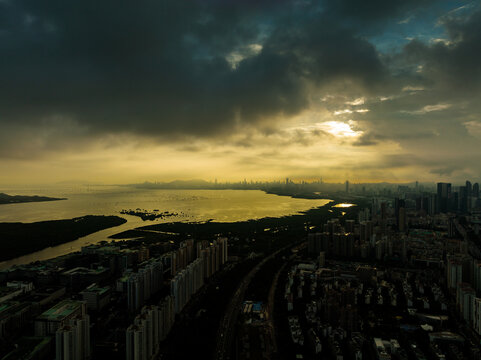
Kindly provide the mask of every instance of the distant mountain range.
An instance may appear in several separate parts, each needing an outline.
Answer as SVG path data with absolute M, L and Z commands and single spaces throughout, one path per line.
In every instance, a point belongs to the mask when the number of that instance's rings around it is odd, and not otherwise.
M 39 202 L 50 201 L 67 200 L 64 198 L 55 198 L 40 196 L 33 196 L 13 195 L 8 195 L 4 193 L 0 193 L 0 204 L 26 203 L 27 202 Z
M 137 188 L 152 189 L 208 189 L 215 188 L 215 184 L 204 180 L 194 179 L 192 180 L 177 180 L 169 182 L 145 182 L 140 184 L 136 184 L 130 185 Z

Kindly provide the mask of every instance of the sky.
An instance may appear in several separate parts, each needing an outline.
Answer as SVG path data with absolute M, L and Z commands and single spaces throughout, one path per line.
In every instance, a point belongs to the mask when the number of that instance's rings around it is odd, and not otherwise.
M 32 184 L 66 182 L 125 183 L 197 178 L 222 181 L 324 178 L 324 181 L 381 182 L 479 180 L 481 170 L 481 1 L 399 0 L 146 0 L 134 1 L 118 0 L 0 0 L 0 184 Z

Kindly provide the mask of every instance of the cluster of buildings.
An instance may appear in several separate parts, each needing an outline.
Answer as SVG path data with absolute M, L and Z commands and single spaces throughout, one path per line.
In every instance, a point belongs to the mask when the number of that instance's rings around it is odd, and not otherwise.
M 284 292 L 287 315 L 284 323 L 290 335 L 291 348 L 294 353 L 305 358 L 320 358 L 333 357 L 337 359 L 352 358 L 359 359 L 366 358 L 391 359 L 428 358 L 434 353 L 445 356 L 452 351 L 468 354 L 474 358 L 480 357 L 478 342 L 470 342 L 478 337 L 467 330 L 459 333 L 459 326 L 465 324 L 461 313 L 449 312 L 457 302 L 446 287 L 445 277 L 441 279 L 442 269 L 392 269 L 382 266 L 376 266 L 353 262 L 334 260 L 328 260 L 322 267 L 298 257 L 296 264 L 292 265 L 287 275 Z M 459 311 L 468 311 L 463 306 L 469 306 L 469 300 L 464 304 L 459 300 L 461 306 Z
M 468 182 L 456 188 L 447 183 L 438 183 L 434 193 L 425 192 L 422 187 L 399 187 L 398 191 L 374 196 L 367 207 L 358 209 L 356 217 L 332 219 L 314 227 L 307 237 L 307 255 L 295 251 L 290 258 L 286 281 L 282 288 L 285 317 L 282 325 L 295 354 L 309 358 L 375 358 L 379 359 L 480 358 L 481 320 L 481 252 L 479 248 L 481 220 L 479 185 Z M 188 307 L 193 298 L 227 261 L 228 241 L 224 237 L 211 241 L 136 241 L 104 243 L 85 247 L 79 252 L 40 263 L 13 267 L 0 273 L 0 316 L 0 354 L 6 359 L 88 359 L 93 357 L 147 360 L 158 357 L 178 315 Z M 264 305 L 247 301 L 240 310 L 245 325 L 238 335 L 245 338 L 240 353 L 247 357 L 266 357 L 275 352 L 275 344 L 270 343 L 272 329 Z M 346 183 L 346 194 L 354 193 L 352 184 Z
M 194 294 L 204 285 L 204 281 L 209 278 L 222 267 L 227 260 L 227 238 L 219 238 L 211 243 L 204 241 L 197 243 L 197 258 L 179 271 L 175 275 L 171 282 L 171 294 L 174 299 L 174 310 L 176 314 L 180 312 L 189 301 Z
M 441 213 L 454 212 L 466 213 L 472 210 L 481 208 L 480 190 L 478 182 L 473 184 L 468 180 L 465 185 L 454 188 L 451 183 L 437 183 L 436 206 L 436 210 Z
M 166 338 L 174 325 L 175 319 L 196 292 L 200 290 L 207 279 L 221 269 L 227 260 L 228 252 L 227 238 L 219 238 L 211 242 L 187 240 L 176 245 L 169 241 L 146 243 L 132 241 L 128 242 L 92 245 L 85 247 L 82 251 L 40 263 L 18 266 L 0 271 L 0 279 L 4 281 L 5 286 L 0 287 L 0 358 L 11 359 L 25 358 L 30 359 L 82 360 L 100 356 L 141 360 L 152 359 L 159 354 L 161 344 Z M 7 344 L 20 344 L 17 347 Z
M 223 266 L 227 260 L 227 238 L 219 238 L 210 243 L 206 241 L 197 243 L 197 252 L 193 252 L 194 244 L 192 240 L 182 243 L 177 251 L 168 254 L 175 269 L 170 271 L 173 276 L 170 280 L 170 294 L 165 297 L 158 306 L 143 307 L 141 313 L 134 318 L 134 322 L 126 331 L 126 360 L 149 360 L 158 354 L 160 342 L 165 339 L 173 325 L 176 314 L 179 314 L 191 299 L 194 294 L 201 289 L 205 281 Z M 128 294 L 128 299 L 132 298 L 136 301 L 136 305 L 143 305 L 146 299 L 142 295 L 142 287 L 134 287 L 135 291 L 132 295 Z M 160 260 L 151 260 L 146 266 L 150 269 L 162 269 Z M 139 283 L 150 284 L 152 290 L 153 280 L 146 280 Z M 137 298 L 144 299 L 141 303 L 137 302 Z M 151 291 L 144 291 L 144 294 L 151 294 Z M 195 258 L 190 264 L 188 261 Z
M 447 183 L 438 183 L 434 194 L 406 187 L 388 197 L 378 196 L 371 199 L 371 206 L 357 210 L 357 219 L 330 219 L 307 235 L 307 257 L 299 255 L 288 273 L 284 294 L 288 316 L 285 323 L 289 328 L 295 352 L 309 358 L 330 356 L 339 359 L 346 357 L 360 359 L 364 357 L 383 359 L 434 358 L 480 358 L 479 344 L 481 339 L 481 251 L 479 247 L 481 218 L 479 185 L 467 181 L 464 186 L 455 187 Z M 363 335 L 368 328 L 371 336 Z M 309 337 L 314 340 L 303 341 Z

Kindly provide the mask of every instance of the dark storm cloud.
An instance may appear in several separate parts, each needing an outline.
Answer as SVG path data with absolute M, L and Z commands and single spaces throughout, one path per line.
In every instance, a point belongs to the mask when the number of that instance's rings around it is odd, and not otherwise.
M 399 156 L 385 156 L 369 165 L 353 156 L 342 170 L 426 168 L 426 173 L 445 175 L 467 172 L 477 160 L 470 155 L 479 150 L 481 62 L 481 14 L 475 5 L 465 11 L 452 11 L 451 3 L 422 0 L 365 1 L 349 0 L 318 1 L 314 0 L 144 0 L 137 2 L 123 0 L 81 1 L 49 0 L 0 0 L 0 158 L 28 159 L 37 156 L 51 157 L 65 149 L 87 149 L 90 143 L 114 148 L 130 141 L 143 146 L 170 144 L 181 153 L 213 152 L 211 156 L 224 156 L 229 152 L 245 152 L 253 167 L 265 168 L 268 147 L 278 150 L 292 146 L 304 153 L 320 144 L 337 142 L 335 136 L 308 126 L 335 119 L 352 125 L 361 136 L 357 139 L 338 140 L 343 150 L 356 145 L 355 152 L 371 151 L 371 147 L 393 144 Z M 315 113 L 295 130 L 295 124 L 276 123 L 274 119 L 300 114 L 308 108 Z M 317 152 L 308 166 L 317 167 Z M 285 159 L 279 159 L 278 167 L 287 166 Z M 391 37 L 399 42 L 389 46 Z M 362 104 L 354 104 L 361 97 Z
M 407 45 L 404 50 L 408 62 L 423 65 L 423 77 L 427 84 L 434 86 L 439 90 L 447 90 L 452 97 L 458 94 L 452 90 L 460 91 L 463 97 L 468 93 L 479 95 L 472 91 L 480 90 L 481 80 L 481 12 L 479 8 L 466 17 L 448 16 L 440 20 L 447 31 L 448 39 L 431 44 L 424 43 L 418 40 L 414 40 Z
M 350 30 L 339 25 L 335 17 L 316 2 L 284 1 L 145 1 L 139 2 L 105 0 L 101 1 L 17 0 L 0 2 L 0 123 L 21 123 L 25 126 L 38 126 L 52 117 L 67 117 L 96 133 L 125 131 L 134 133 L 162 136 L 173 132 L 206 135 L 228 129 L 239 123 L 257 121 L 276 114 L 295 114 L 307 107 L 309 102 L 308 89 L 334 80 L 347 78 L 363 86 L 375 87 L 384 81 L 386 72 L 373 46 Z M 254 44 L 263 44 L 259 53 L 244 59 L 234 68 L 226 59 L 232 53 L 245 54 L 245 47 Z
M 433 0 L 389 0 L 391 1 L 379 0 L 362 1 L 354 0 L 338 0 L 336 1 L 329 1 L 325 4 L 326 10 L 338 16 L 345 21 L 349 21 L 355 24 L 374 25 L 379 21 L 383 22 L 392 20 L 392 18 L 409 15 L 419 8 L 423 8 L 433 3 Z
M 388 101 L 375 101 L 366 105 L 370 108 L 369 119 L 364 133 L 355 144 L 359 146 L 372 146 L 386 140 L 396 140 L 408 149 L 417 143 L 416 148 L 420 151 L 431 148 L 438 149 L 452 149 L 453 154 L 472 150 L 478 140 L 468 134 L 466 124 L 472 122 L 477 125 L 481 111 L 481 106 L 479 102 L 481 87 L 481 14 L 479 6 L 469 8 L 469 12 L 451 11 L 438 20 L 438 24 L 446 30 L 444 36 L 426 41 L 415 39 L 409 42 L 400 53 L 392 54 L 387 65 L 395 77 L 400 89 L 386 94 L 391 96 Z M 462 149 L 456 144 L 463 143 Z

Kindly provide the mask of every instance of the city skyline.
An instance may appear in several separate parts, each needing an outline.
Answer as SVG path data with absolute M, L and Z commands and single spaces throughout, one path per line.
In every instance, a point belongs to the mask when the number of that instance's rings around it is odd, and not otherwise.
M 71 360 L 285 359 L 388 360 L 436 359 L 443 360 L 481 360 L 481 0 L 121 0 L 0 0 L 0 359 Z
M 74 3 L 1 0 L 0 5 L 0 53 L 2 57 L 0 93 L 0 185 L 79 181 L 105 183 L 129 183 L 199 178 L 210 179 L 213 173 L 228 182 L 246 177 L 270 180 L 287 177 L 301 179 L 325 177 L 327 181 L 404 182 L 416 179 L 421 182 L 447 181 L 458 182 L 481 177 L 479 146 L 481 138 L 480 104 L 480 64 L 481 10 L 479 1 L 372 1 L 360 3 L 352 0 L 332 1 L 160 1 L 141 5 L 111 1 Z

